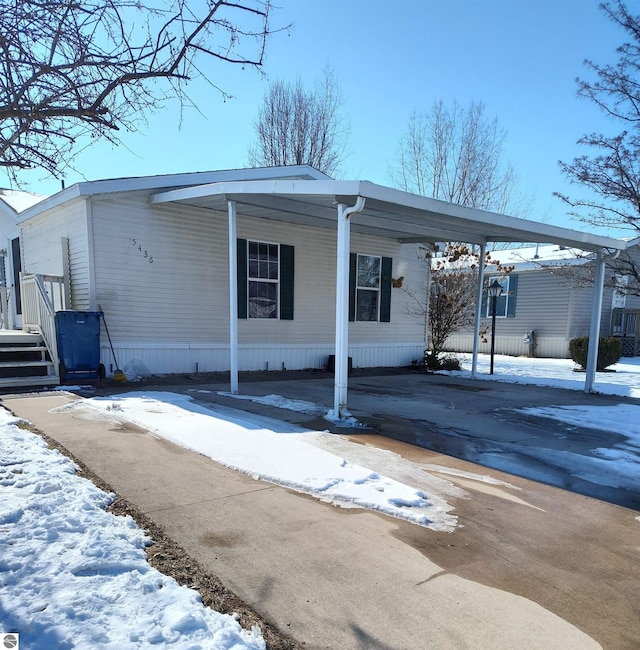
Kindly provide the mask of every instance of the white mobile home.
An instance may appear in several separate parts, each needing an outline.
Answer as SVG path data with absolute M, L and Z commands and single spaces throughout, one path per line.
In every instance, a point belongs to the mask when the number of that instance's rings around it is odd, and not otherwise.
M 539 241 L 579 247 L 597 253 L 599 271 L 606 253 L 626 248 L 625 242 L 450 204 L 363 181 L 335 181 L 305 165 L 108 180 L 76 184 L 20 212 L 18 221 L 22 264 L 22 301 L 29 329 L 33 324 L 47 342 L 56 336 L 40 316 L 60 308 L 105 311 L 120 367 L 135 359 L 153 373 L 231 370 L 231 389 L 236 391 L 238 370 L 324 367 L 330 354 L 335 354 L 336 374 L 335 411 L 342 413 L 346 404 L 347 356 L 355 366 L 400 366 L 423 356 L 424 325 L 406 312 L 408 298 L 400 287 L 426 285 L 428 272 L 416 254 L 417 244 L 440 241 L 463 241 L 479 245 L 483 251 L 489 241 Z M 114 369 L 109 349 L 103 342 L 101 358 L 108 371 Z
M 221 211 L 176 202 L 152 203 L 149 198 L 161 192 L 228 181 L 253 181 L 269 179 L 321 180 L 327 177 L 307 167 L 280 169 L 256 169 L 84 183 L 69 187 L 25 214 L 20 223 L 24 272 L 67 277 L 71 310 L 103 309 L 121 368 L 134 358 L 154 373 L 229 370 L 229 255 L 226 201 Z M 329 355 L 334 354 L 335 326 L 336 249 L 335 230 L 309 225 L 245 216 L 239 208 L 237 221 L 239 370 L 316 368 L 325 366 Z M 406 313 L 404 292 L 390 289 L 393 275 L 424 283 L 424 270 L 416 259 L 415 244 L 403 244 L 390 238 L 353 233 L 351 248 L 358 271 L 353 278 L 349 356 L 355 366 L 390 366 L 406 364 L 422 355 L 424 336 L 421 324 Z M 102 358 L 109 373 L 114 364 L 104 336 Z

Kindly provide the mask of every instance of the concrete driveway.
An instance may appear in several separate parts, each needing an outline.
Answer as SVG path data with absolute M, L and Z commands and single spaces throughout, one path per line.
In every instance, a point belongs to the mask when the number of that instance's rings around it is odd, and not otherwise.
M 455 483 L 463 492 L 453 500 L 460 525 L 453 533 L 440 533 L 363 510 L 341 510 L 283 488 L 256 481 L 139 430 L 88 418 L 77 411 L 51 413 L 52 408 L 76 398 L 62 393 L 43 396 L 4 396 L 1 403 L 66 446 L 110 485 L 160 525 L 193 556 L 268 619 L 309 648 L 371 649 L 442 648 L 640 648 L 640 572 L 637 511 L 477 465 L 408 443 L 449 438 L 461 445 L 466 438 L 509 444 L 557 446 L 562 438 L 536 423 L 510 417 L 515 406 L 558 404 L 558 391 L 509 385 L 489 387 L 436 376 L 383 374 L 352 378 L 350 407 L 355 416 L 375 428 L 347 436 L 363 444 L 384 447 Z M 320 374 L 261 378 L 241 385 L 243 392 L 255 395 L 275 394 L 316 403 L 331 404 L 332 378 Z M 160 389 L 186 391 L 202 403 L 213 402 L 324 429 L 331 428 L 325 420 L 219 394 L 229 388 L 223 383 L 196 384 L 189 378 L 172 388 L 166 381 Z M 560 403 L 605 403 L 606 399 L 566 391 Z M 487 475 L 509 484 L 491 486 L 473 476 Z M 584 451 L 590 446 L 577 433 L 571 444 Z M 151 388 L 132 385 L 120 389 Z
M 365 371 L 355 372 L 349 383 L 349 410 L 372 433 L 527 478 L 627 507 L 640 510 L 640 472 L 635 481 L 629 480 L 621 487 L 615 463 L 602 463 L 592 452 L 596 449 L 611 449 L 627 440 L 620 432 L 573 426 L 545 418 L 522 414 L 521 408 L 566 405 L 612 406 L 623 403 L 640 405 L 640 401 L 632 398 L 588 394 L 578 391 L 529 385 L 461 379 L 444 375 L 407 371 L 383 370 L 374 375 Z M 245 395 L 264 396 L 274 394 L 331 408 L 333 401 L 333 377 L 323 372 L 249 374 L 240 388 Z M 344 429 L 318 417 L 222 396 L 217 392 L 228 390 L 228 385 L 211 384 L 211 394 L 190 392 L 193 398 L 204 403 L 212 401 L 294 422 L 312 429 L 327 429 L 353 437 L 359 435 L 352 429 Z M 183 384 L 177 390 L 190 389 Z

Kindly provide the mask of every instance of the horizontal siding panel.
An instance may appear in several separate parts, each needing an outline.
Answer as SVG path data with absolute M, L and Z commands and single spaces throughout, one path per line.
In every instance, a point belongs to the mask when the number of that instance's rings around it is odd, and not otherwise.
M 71 286 L 72 308 L 77 309 L 90 309 L 90 268 L 86 212 L 87 208 L 84 199 L 79 201 L 56 208 L 22 224 L 24 258 L 23 263 L 24 272 L 54 275 L 63 275 L 63 252 L 61 238 L 65 236 L 68 240 L 69 267 L 71 278 Z
M 130 363 L 135 367 L 144 367 L 153 374 L 229 371 L 230 365 L 229 345 L 224 345 L 168 342 L 155 344 L 144 341 L 113 343 L 120 368 L 125 369 Z M 268 370 L 325 369 L 329 355 L 334 354 L 334 346 L 310 343 L 301 345 L 239 344 L 239 371 Z M 393 345 L 349 345 L 349 354 L 352 358 L 354 367 L 392 367 L 408 365 L 414 360 L 422 357 L 422 343 L 412 343 Z M 115 368 L 110 347 L 103 340 L 101 347 L 101 359 L 111 376 Z
M 179 205 L 149 206 L 146 195 L 124 196 L 93 201 L 96 296 L 108 315 L 113 340 L 137 340 L 136 332 L 145 331 L 145 341 L 227 342 L 229 322 L 227 214 Z M 239 321 L 239 339 L 242 344 L 305 344 L 309 341 L 331 345 L 335 336 L 335 289 L 336 231 L 245 217 L 238 213 L 237 237 L 292 245 L 295 252 L 294 321 L 248 319 Z M 423 339 L 421 323 L 406 314 L 407 297 L 401 290 L 393 289 L 391 323 L 351 323 L 350 336 L 354 343 L 381 342 L 411 342 Z M 425 270 L 417 258 L 414 245 L 403 245 L 389 240 L 353 234 L 352 250 L 393 258 L 393 276 L 404 275 L 407 280 L 417 284 L 424 281 Z
M 563 337 L 538 337 L 536 341 L 535 356 L 539 357 L 560 358 L 569 358 L 568 341 Z M 496 333 L 495 346 L 495 353 L 513 356 L 526 356 L 528 352 L 528 346 L 524 341 L 524 337 L 501 336 Z M 453 352 L 473 352 L 473 336 L 469 334 L 453 334 L 447 342 L 447 349 Z M 490 354 L 490 338 L 485 342 L 480 342 L 478 350 L 480 354 Z

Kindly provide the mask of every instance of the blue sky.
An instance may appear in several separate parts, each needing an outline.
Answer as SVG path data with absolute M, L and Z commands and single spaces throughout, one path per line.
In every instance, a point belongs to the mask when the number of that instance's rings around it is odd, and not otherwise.
M 293 24 L 292 30 L 274 35 L 268 43 L 264 77 L 253 70 L 217 63 L 207 63 L 206 74 L 235 98 L 224 102 L 204 81 L 193 82 L 190 92 L 201 110 L 187 109 L 181 115 L 177 104 L 170 103 L 139 125 L 140 133 L 123 133 L 121 147 L 98 142 L 78 155 L 76 162 L 80 174 L 68 173 L 66 184 L 89 179 L 246 167 L 248 146 L 254 141 L 254 119 L 270 79 L 308 79 L 310 86 L 328 64 L 333 68 L 345 99 L 344 111 L 352 126 L 342 177 L 363 179 L 391 185 L 388 171 L 412 110 L 428 110 L 435 100 L 485 103 L 488 116 L 495 116 L 507 133 L 506 156 L 518 173 L 520 189 L 535 198 L 529 218 L 571 227 L 580 227 L 566 217 L 565 207 L 551 195 L 555 191 L 580 192 L 569 188 L 558 167 L 557 160 L 570 161 L 579 151 L 575 141 L 587 131 L 619 132 L 620 126 L 609 122 L 594 106 L 576 96 L 575 77 L 587 74 L 582 62 L 587 57 L 599 63 L 616 61 L 615 50 L 625 35 L 607 20 L 594 0 L 333 0 L 278 0 L 271 25 Z M 24 176 L 30 190 L 49 194 L 59 190 L 60 182 L 34 173 Z

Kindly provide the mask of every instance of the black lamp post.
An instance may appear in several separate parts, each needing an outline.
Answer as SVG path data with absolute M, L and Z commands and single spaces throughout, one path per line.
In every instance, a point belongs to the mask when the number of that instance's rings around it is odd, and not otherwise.
M 494 375 L 494 363 L 495 341 L 496 310 L 497 298 L 502 294 L 503 288 L 498 280 L 495 278 L 488 288 L 488 294 L 491 299 L 492 323 L 491 343 L 490 360 L 490 374 Z

